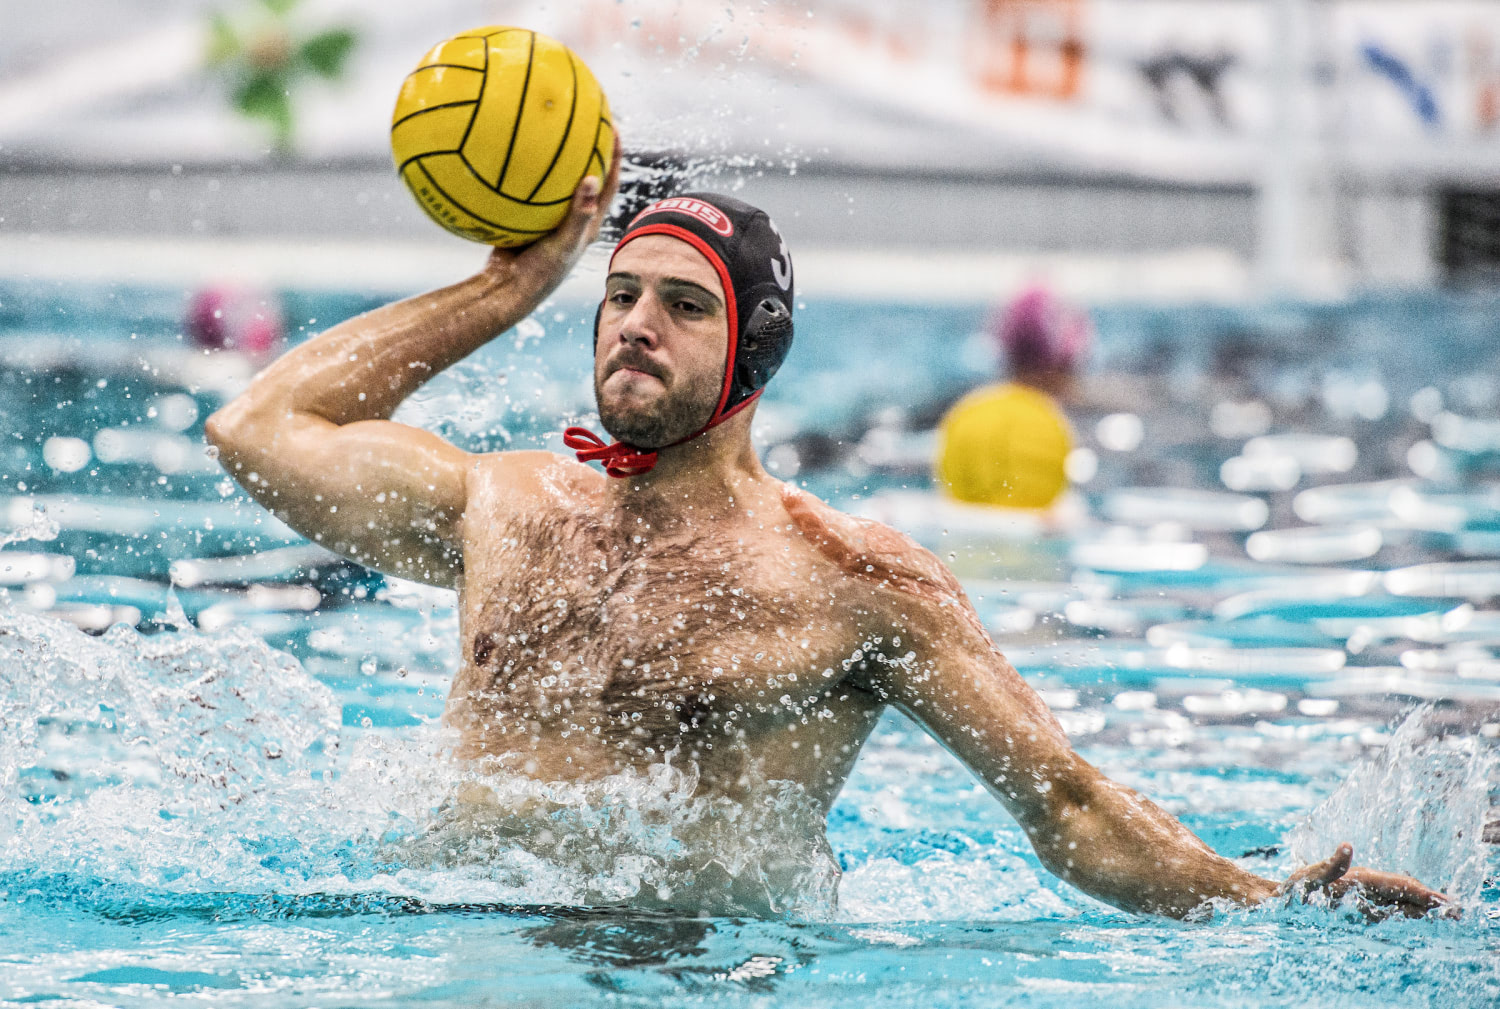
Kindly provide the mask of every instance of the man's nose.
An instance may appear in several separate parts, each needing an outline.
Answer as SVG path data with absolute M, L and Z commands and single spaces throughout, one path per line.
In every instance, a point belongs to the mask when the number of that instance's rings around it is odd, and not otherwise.
M 655 347 L 658 341 L 659 307 L 655 305 L 655 299 L 648 295 L 637 299 L 621 323 L 620 337 L 623 342 L 648 347 Z

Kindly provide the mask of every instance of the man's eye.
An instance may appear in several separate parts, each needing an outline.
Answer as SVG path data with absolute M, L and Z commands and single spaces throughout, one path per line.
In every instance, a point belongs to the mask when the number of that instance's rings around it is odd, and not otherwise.
M 704 310 L 701 306 L 696 303 L 684 300 L 677 302 L 678 310 L 688 314 L 701 314 Z
M 626 305 L 633 304 L 635 297 L 633 294 L 627 291 L 618 291 L 609 296 L 609 301 L 614 304 L 621 305 Z

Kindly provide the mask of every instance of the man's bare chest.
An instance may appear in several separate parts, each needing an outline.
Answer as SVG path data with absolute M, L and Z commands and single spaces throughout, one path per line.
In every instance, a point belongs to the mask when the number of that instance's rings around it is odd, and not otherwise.
M 585 714 L 610 719 L 690 724 L 735 712 L 746 718 L 812 703 L 845 673 L 858 643 L 837 576 L 793 535 L 746 536 L 723 530 L 661 538 L 636 537 L 584 519 L 524 521 L 505 531 L 466 573 L 465 642 L 473 683 L 505 707 L 564 718 Z

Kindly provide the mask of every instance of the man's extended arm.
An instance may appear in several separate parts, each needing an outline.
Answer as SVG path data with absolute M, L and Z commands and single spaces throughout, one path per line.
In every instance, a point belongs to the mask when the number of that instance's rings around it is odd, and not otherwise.
M 1249 906 L 1290 890 L 1324 889 L 1335 897 L 1357 886 L 1369 902 L 1412 915 L 1444 905 L 1446 899 L 1409 877 L 1351 866 L 1352 849 L 1344 844 L 1327 860 L 1301 869 L 1283 884 L 1252 874 L 1217 854 L 1169 813 L 1136 792 L 1109 779 L 1077 754 L 1045 704 L 997 650 L 952 575 L 928 552 L 891 532 L 865 530 L 849 547 L 861 555 L 853 569 L 873 572 L 883 581 L 885 603 L 877 620 L 902 638 L 904 655 L 869 665 L 866 685 L 916 719 L 983 781 L 1021 824 L 1044 866 L 1085 892 L 1126 910 L 1180 917 L 1216 898 Z
M 301 533 L 344 555 L 389 573 L 442 586 L 455 586 L 462 572 L 460 527 L 472 457 L 433 434 L 387 420 L 399 404 L 424 382 L 522 320 L 563 279 L 595 235 L 618 181 L 619 149 L 604 185 L 587 178 L 575 195 L 569 215 L 555 232 L 518 253 L 496 249 L 481 272 L 457 284 L 383 307 L 340 324 L 283 356 L 258 376 L 247 391 L 209 418 L 206 431 L 227 470 L 261 503 Z
M 1128 788 L 1110 780 L 1077 754 L 1045 704 L 970 620 L 966 602 L 955 602 L 935 613 L 930 605 L 910 606 L 902 627 L 903 639 L 915 647 L 918 659 L 914 664 L 877 666 L 871 673 L 877 690 L 923 725 L 985 783 L 1021 825 L 1045 868 L 1091 895 L 1126 910 L 1180 917 L 1212 898 L 1226 898 L 1245 905 L 1273 896 L 1278 885 L 1245 871 L 1216 854 L 1169 813 Z

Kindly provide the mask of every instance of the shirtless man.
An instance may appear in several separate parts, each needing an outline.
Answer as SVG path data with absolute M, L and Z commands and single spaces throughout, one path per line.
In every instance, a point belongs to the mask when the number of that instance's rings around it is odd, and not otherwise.
M 223 464 L 259 502 L 309 538 L 375 569 L 458 591 L 463 654 L 444 718 L 461 736 L 461 755 L 542 780 L 586 781 L 671 760 L 696 764 L 699 792 L 748 800 L 758 781 L 793 781 L 826 814 L 885 705 L 894 703 L 950 749 L 1019 820 L 1045 867 L 1086 892 L 1126 910 L 1182 917 L 1214 898 L 1251 905 L 1290 890 L 1361 888 L 1368 902 L 1419 915 L 1444 901 L 1411 878 L 1350 867 L 1350 846 L 1282 883 L 1255 876 L 1216 854 L 1164 810 L 1104 776 L 1075 753 L 1051 712 L 995 648 L 953 576 L 927 551 L 889 528 L 849 517 L 765 474 L 750 443 L 755 397 L 782 361 L 791 339 L 792 267 L 786 247 L 765 214 L 734 200 L 703 194 L 656 203 L 631 222 L 613 256 L 597 320 L 594 378 L 602 426 L 621 441 L 609 446 L 580 428 L 565 438 L 583 459 L 603 462 L 609 475 L 543 451 L 469 455 L 432 434 L 387 419 L 424 382 L 525 318 L 562 280 L 594 237 L 617 184 L 615 174 L 583 181 L 559 230 L 522 251 L 495 250 L 476 276 L 344 322 L 285 355 L 207 423 Z

